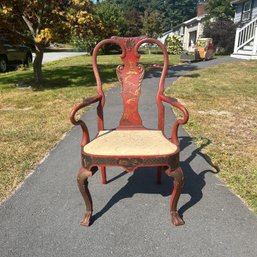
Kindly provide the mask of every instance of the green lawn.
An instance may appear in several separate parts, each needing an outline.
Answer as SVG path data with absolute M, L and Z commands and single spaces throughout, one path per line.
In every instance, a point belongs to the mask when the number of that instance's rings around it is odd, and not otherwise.
M 40 89 L 33 88 L 34 84 L 32 80 L 33 75 L 32 69 L 13 71 L 0 75 L 0 122 L 1 126 L 0 135 L 0 200 L 5 199 L 37 164 L 71 127 L 69 119 L 69 113 L 73 105 L 81 102 L 83 97 L 88 97 L 96 94 L 95 81 L 91 65 L 91 56 L 80 56 L 53 62 L 48 64 L 43 67 L 43 74 L 44 80 Z M 115 67 L 121 63 L 119 56 L 115 55 L 99 56 L 98 62 L 100 66 L 100 72 L 105 90 L 107 90 L 117 82 Z M 141 60 L 146 70 L 151 69 L 150 63 L 162 63 L 163 57 L 157 54 L 150 55 L 142 55 Z M 177 64 L 179 60 L 179 56 L 170 56 L 170 64 Z
M 257 140 L 257 61 L 243 61 L 238 63 L 229 63 L 220 65 L 204 70 L 192 72 L 178 79 L 169 89 L 168 93 L 180 99 L 188 109 L 190 114 L 190 119 L 186 128 L 198 146 L 208 144 L 203 150 L 210 158 L 214 165 L 218 167 L 220 171 L 217 175 L 227 183 L 231 189 L 247 203 L 249 207 L 257 213 Z

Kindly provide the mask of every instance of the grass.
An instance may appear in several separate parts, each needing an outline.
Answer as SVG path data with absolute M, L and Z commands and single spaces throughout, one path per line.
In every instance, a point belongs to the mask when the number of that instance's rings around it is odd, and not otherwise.
M 219 176 L 237 195 L 241 197 L 254 212 L 257 213 L 257 149 L 256 145 L 257 133 L 257 65 L 257 61 L 243 61 L 239 63 L 229 63 L 220 65 L 204 70 L 198 71 L 194 71 L 184 77 L 179 78 L 169 89 L 167 93 L 179 98 L 179 99 L 188 109 L 190 113 L 190 119 L 186 129 L 195 140 L 196 144 L 201 145 L 204 141 L 209 140 L 208 146 L 204 149 L 204 153 L 210 157 L 214 165 L 220 169 Z
M 23 181 L 26 176 L 39 162 L 55 144 L 59 141 L 63 134 L 71 128 L 69 117 L 69 113 L 72 106 L 81 102 L 83 97 L 88 97 L 96 94 L 95 81 L 91 65 L 91 56 L 81 56 L 64 59 L 66 60 L 51 62 L 43 67 L 43 77 L 45 78 L 40 89 L 35 89 L 32 79 L 33 75 L 31 69 L 12 71 L 4 74 L 0 74 L 0 122 L 1 126 L 0 135 L 0 202 L 4 199 Z M 100 67 L 100 72 L 105 90 L 107 90 L 115 84 L 117 80 L 114 68 L 121 62 L 119 56 L 112 56 L 100 56 L 98 60 Z M 142 55 L 141 60 L 147 71 L 151 68 L 149 64 L 156 63 L 161 63 L 163 59 L 162 55 L 155 54 L 151 55 Z M 178 63 L 179 56 L 172 56 L 171 61 L 172 65 Z

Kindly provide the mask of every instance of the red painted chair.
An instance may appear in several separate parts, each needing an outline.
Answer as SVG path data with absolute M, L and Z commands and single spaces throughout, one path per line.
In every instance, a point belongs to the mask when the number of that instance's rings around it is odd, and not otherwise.
M 97 95 L 87 99 L 72 109 L 70 117 L 71 121 L 74 125 L 80 125 L 82 129 L 82 140 L 81 144 L 82 166 L 78 175 L 78 186 L 85 202 L 86 210 L 84 217 L 81 222 L 81 225 L 89 226 L 91 221 L 92 213 L 92 199 L 88 187 L 88 178 L 93 175 L 97 171 L 97 167 L 101 167 L 102 177 L 102 183 L 106 184 L 106 166 L 120 166 L 132 173 L 137 167 L 148 166 L 157 166 L 157 183 L 160 183 L 162 170 L 168 175 L 174 177 L 174 188 L 171 196 L 170 207 L 171 218 L 174 225 L 182 225 L 184 222 L 177 212 L 177 203 L 183 187 L 184 181 L 183 173 L 179 165 L 179 155 L 180 149 L 177 134 L 179 125 L 187 123 L 188 117 L 188 112 L 183 106 L 169 97 L 164 95 L 164 82 L 168 67 L 168 55 L 165 46 L 157 40 L 144 37 L 127 38 L 114 37 L 101 41 L 95 48 L 93 54 L 93 68 L 97 83 Z M 103 110 L 105 103 L 105 98 L 97 66 L 97 52 L 104 44 L 118 44 L 122 50 L 121 58 L 124 64 L 118 66 L 116 70 L 119 81 L 122 86 L 122 94 L 124 106 L 124 111 L 118 127 L 112 130 L 104 130 L 104 123 Z M 140 57 L 138 50 L 139 46 L 145 43 L 153 43 L 158 45 L 162 49 L 164 56 L 164 65 L 156 98 L 156 102 L 158 109 L 158 129 L 154 130 L 150 130 L 144 127 L 138 109 L 138 104 L 140 93 L 141 84 L 144 76 L 144 69 L 142 65 L 138 64 Z M 76 120 L 75 115 L 79 109 L 98 102 L 97 112 L 98 126 L 98 135 L 90 142 L 87 126 L 82 120 Z M 163 101 L 181 110 L 185 117 L 176 121 L 173 126 L 170 140 L 164 136 L 164 108 Z

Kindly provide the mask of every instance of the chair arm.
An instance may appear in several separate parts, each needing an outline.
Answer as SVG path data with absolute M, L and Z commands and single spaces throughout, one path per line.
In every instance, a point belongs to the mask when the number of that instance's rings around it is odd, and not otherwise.
M 89 134 L 88 129 L 85 123 L 81 120 L 76 120 L 75 117 L 76 113 L 81 109 L 94 103 L 99 102 L 100 102 L 102 98 L 101 94 L 96 96 L 84 99 L 82 103 L 73 107 L 70 113 L 70 120 L 72 124 L 76 125 L 80 125 L 82 129 L 82 138 L 81 147 L 85 146 L 89 141 Z
M 179 125 L 182 125 L 187 123 L 189 116 L 189 114 L 186 108 L 181 104 L 175 100 L 175 99 L 168 96 L 161 95 L 160 97 L 162 101 L 166 102 L 177 108 L 182 111 L 184 116 L 183 119 L 180 119 L 176 120 L 174 124 L 172 129 L 171 140 L 173 144 L 179 145 L 178 134 L 178 129 Z

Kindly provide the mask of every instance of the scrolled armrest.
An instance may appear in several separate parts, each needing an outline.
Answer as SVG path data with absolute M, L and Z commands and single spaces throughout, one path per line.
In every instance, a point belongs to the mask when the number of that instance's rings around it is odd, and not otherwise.
M 102 97 L 101 95 L 98 95 L 96 96 L 84 99 L 82 103 L 73 107 L 70 113 L 70 120 L 72 124 L 76 125 L 80 125 L 82 129 L 82 134 L 83 132 L 81 145 L 82 146 L 86 145 L 89 141 L 89 136 L 88 129 L 85 123 L 81 120 L 76 120 L 75 117 L 76 113 L 81 109 L 94 103 L 101 101 Z
M 178 134 L 178 129 L 179 125 L 182 125 L 187 123 L 189 116 L 189 114 L 186 108 L 181 104 L 173 98 L 172 98 L 168 96 L 161 95 L 160 97 L 162 101 L 168 103 L 177 108 L 183 112 L 183 119 L 178 119 L 174 124 L 172 129 L 171 140 L 174 144 L 179 145 Z

